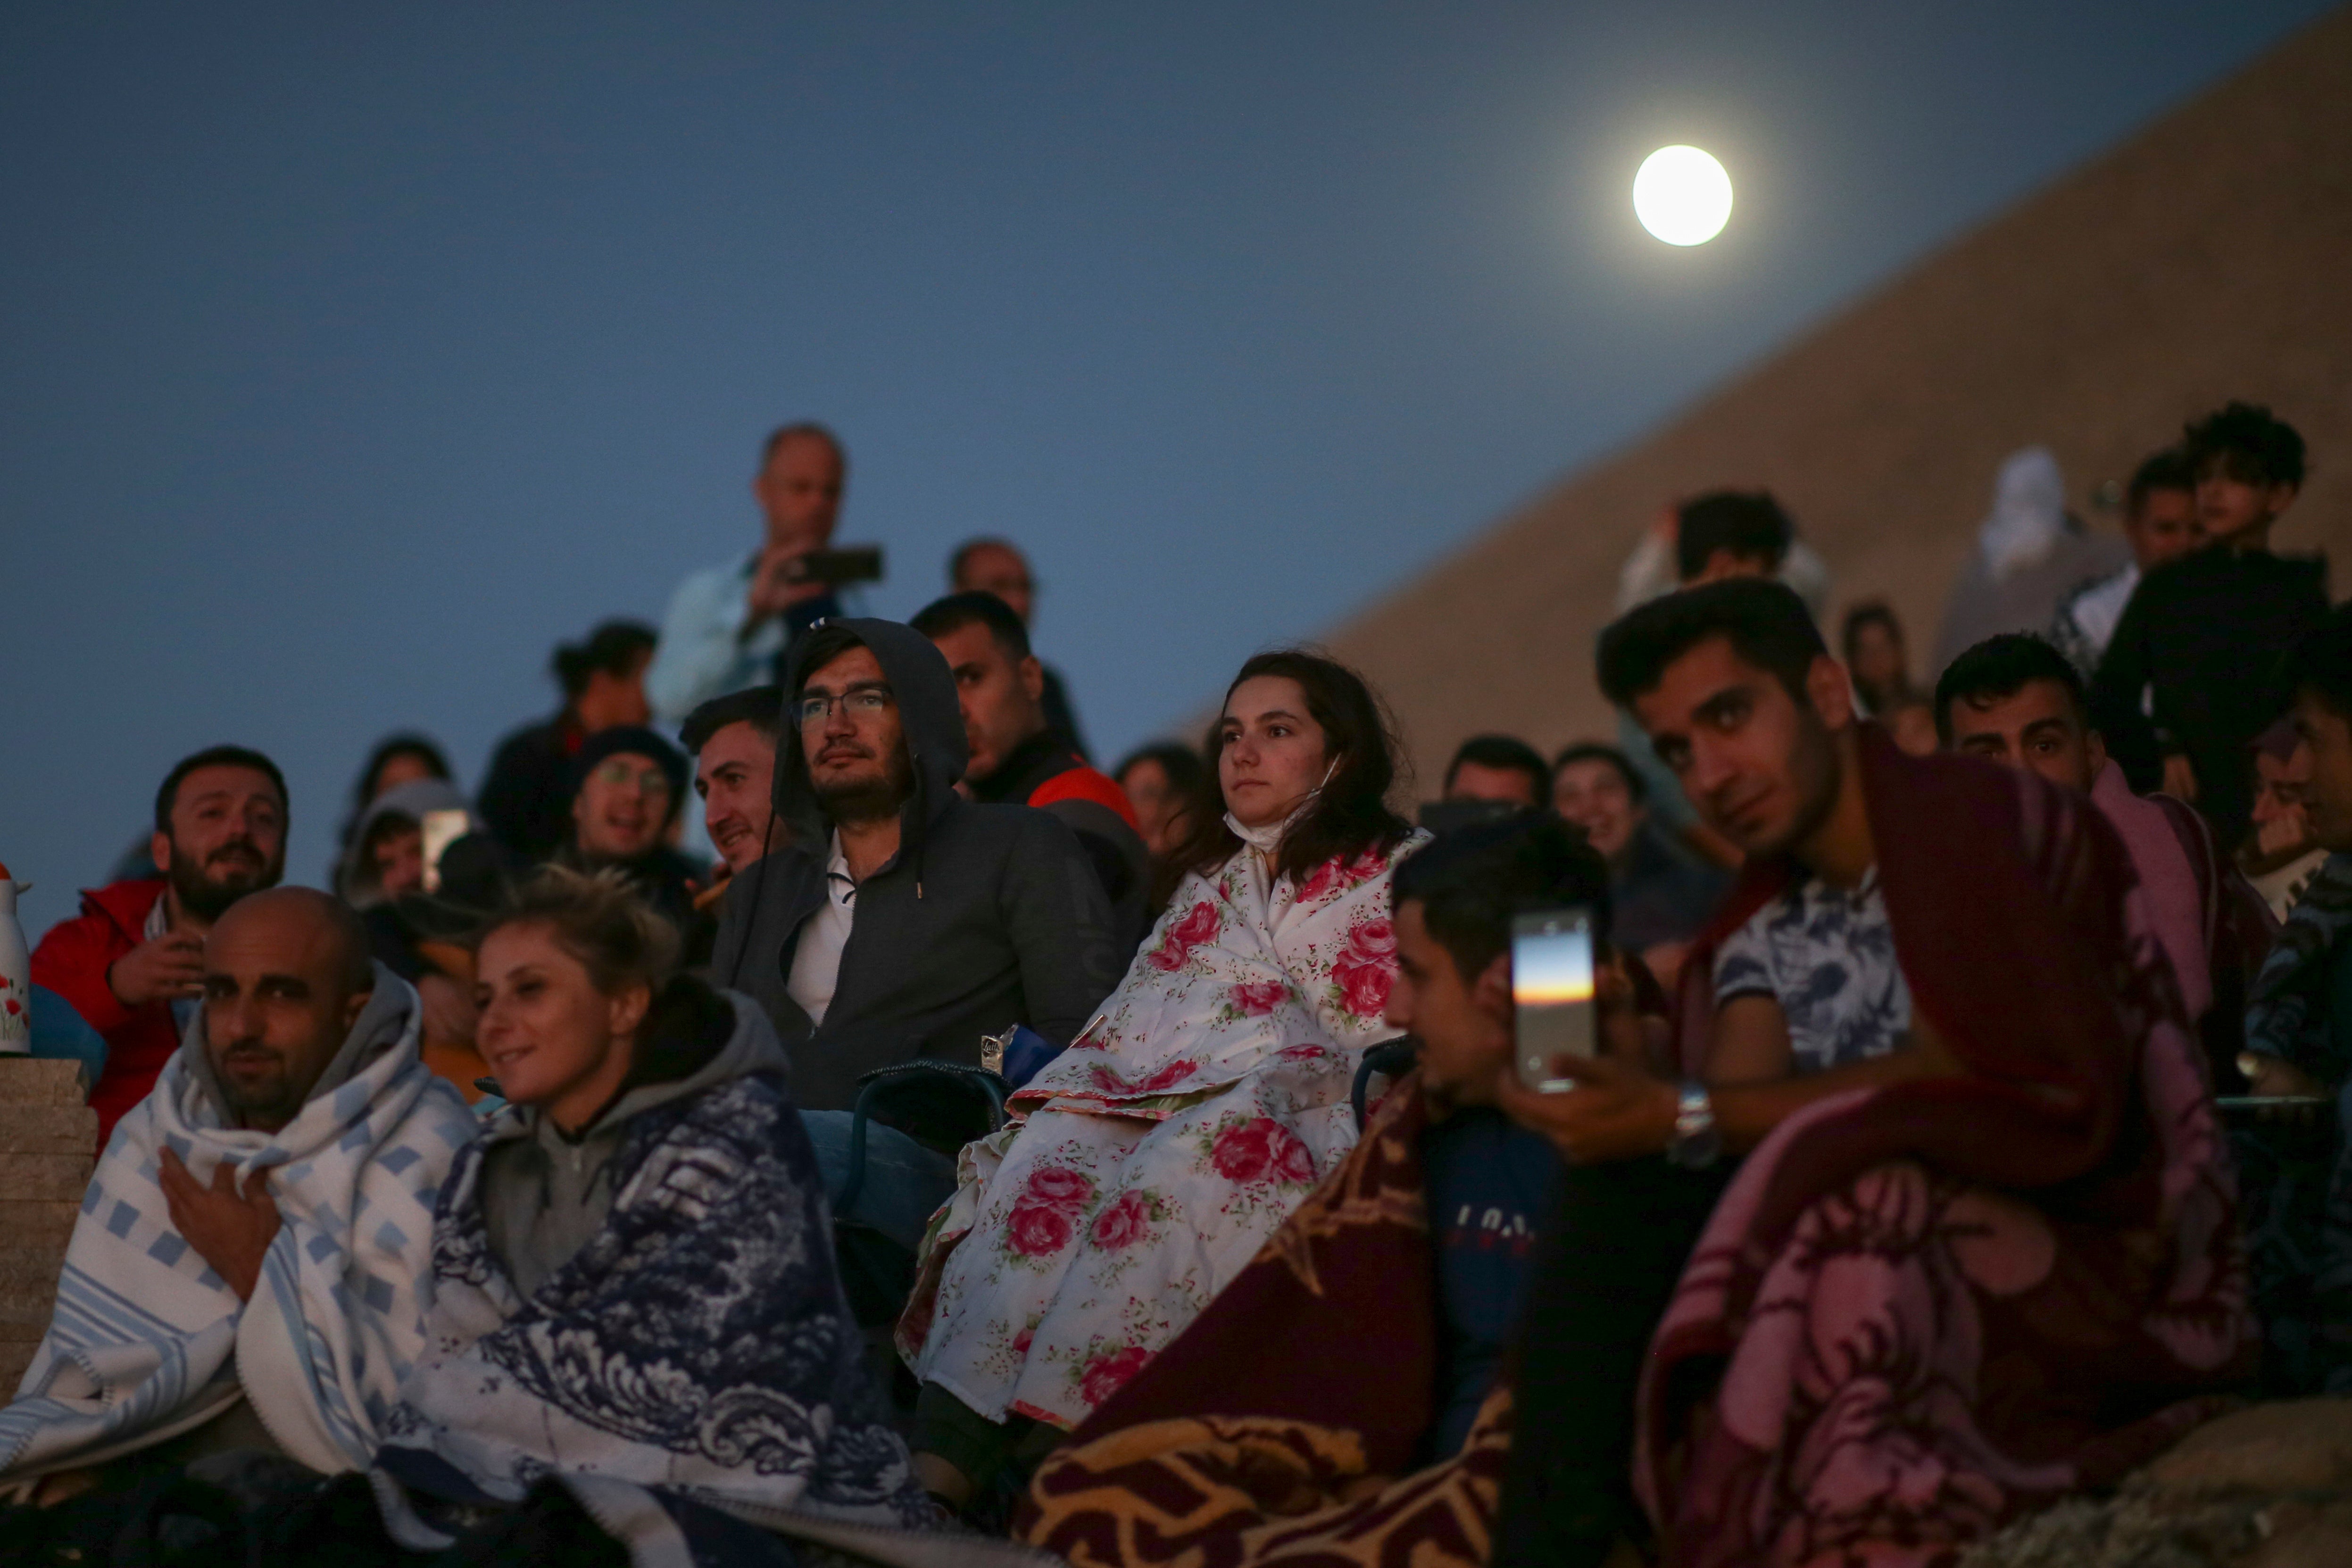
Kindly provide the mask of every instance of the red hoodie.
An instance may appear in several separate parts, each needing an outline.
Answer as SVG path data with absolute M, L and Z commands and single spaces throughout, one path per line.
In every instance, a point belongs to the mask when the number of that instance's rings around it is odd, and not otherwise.
M 106 980 L 110 966 L 141 944 L 146 921 L 167 883 L 160 877 L 122 882 L 82 894 L 82 914 L 51 927 L 31 956 L 32 981 L 64 997 L 110 1046 L 104 1071 L 89 1102 L 99 1115 L 99 1147 L 102 1151 L 117 1120 L 147 1096 L 180 1039 L 168 1001 L 157 1000 L 129 1009 L 116 997 Z

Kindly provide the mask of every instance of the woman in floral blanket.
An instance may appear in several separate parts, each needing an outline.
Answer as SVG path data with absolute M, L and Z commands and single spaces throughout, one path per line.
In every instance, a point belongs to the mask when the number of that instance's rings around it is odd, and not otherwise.
M 1070 1429 L 1151 1359 L 1224 1287 L 1356 1141 L 1348 1092 L 1362 1048 L 1393 1033 L 1381 1019 L 1396 966 L 1388 907 L 1390 866 L 1415 837 L 1383 801 L 1394 774 L 1394 744 L 1376 698 L 1352 671 L 1315 654 L 1281 651 L 1250 659 L 1233 684 L 1209 746 L 1224 810 L 1195 810 L 1191 840 L 1170 862 L 1182 880 L 1122 984 L 1071 1048 L 1013 1097 L 1014 1124 L 962 1153 L 958 1193 L 933 1223 L 898 1343 L 924 1383 L 919 1409 L 917 1469 L 935 1493 L 961 1503 L 1035 1424 Z

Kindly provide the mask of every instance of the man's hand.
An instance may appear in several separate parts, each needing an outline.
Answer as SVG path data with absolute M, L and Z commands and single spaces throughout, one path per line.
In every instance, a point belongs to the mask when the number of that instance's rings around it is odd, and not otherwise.
M 1512 1120 L 1549 1139 L 1564 1158 L 1575 1164 L 1600 1163 L 1664 1152 L 1672 1142 L 1680 1094 L 1676 1086 L 1618 1061 L 1602 1058 L 1558 1057 L 1553 1071 L 1578 1082 L 1575 1090 L 1547 1094 L 1528 1089 L 1510 1072 L 1499 1080 L 1498 1105 Z
M 203 976 L 202 941 L 194 935 L 182 932 L 167 932 L 136 946 L 110 966 L 106 977 L 110 989 L 126 1008 L 138 1008 L 152 1001 L 196 997 L 201 994 Z
M 2186 754 L 2173 753 L 2164 757 L 2160 788 L 2162 791 L 2185 802 L 2194 803 L 2198 798 L 2198 784 L 2193 766 Z
M 747 627 L 754 626 L 798 603 L 821 596 L 828 590 L 824 583 L 798 576 L 809 549 L 799 546 L 780 547 L 772 543 L 763 549 L 747 595 Z
M 226 1160 L 216 1166 L 210 1187 L 199 1183 L 168 1147 L 162 1153 L 160 1180 L 173 1227 L 244 1301 L 251 1299 L 266 1253 L 281 1223 L 274 1200 L 268 1196 L 266 1172 L 256 1172 L 240 1193 L 232 1167 Z

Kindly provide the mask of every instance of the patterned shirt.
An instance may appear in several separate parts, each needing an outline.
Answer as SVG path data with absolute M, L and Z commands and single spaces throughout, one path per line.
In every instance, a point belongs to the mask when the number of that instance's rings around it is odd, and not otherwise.
M 1912 998 L 1895 957 L 1891 925 L 1874 866 L 1853 890 L 1843 890 L 1810 876 L 1767 904 L 1722 943 L 1715 960 L 1714 979 L 1717 1007 L 1742 995 L 1768 995 L 1778 1001 L 1787 1019 L 1797 1071 L 1801 1075 L 1888 1053 L 1906 1043 L 1912 1019 Z

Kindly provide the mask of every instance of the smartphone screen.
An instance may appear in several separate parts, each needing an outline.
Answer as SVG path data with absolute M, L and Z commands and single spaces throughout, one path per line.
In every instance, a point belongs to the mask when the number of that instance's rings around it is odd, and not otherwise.
M 430 894 L 440 891 L 440 860 L 448 845 L 468 831 L 467 812 L 459 807 L 425 811 L 421 821 L 421 848 L 424 864 L 424 891 Z
M 1535 912 L 1514 917 L 1512 937 L 1512 980 L 1516 1016 L 1516 1070 L 1523 1085 L 1543 1092 L 1560 1092 L 1575 1088 L 1574 1081 L 1559 1077 L 1551 1070 L 1554 1059 L 1560 1056 L 1590 1057 L 1595 1054 L 1594 956 L 1590 911 L 1580 907 Z

